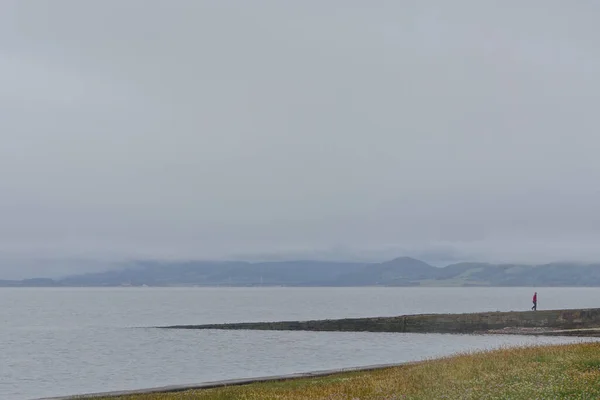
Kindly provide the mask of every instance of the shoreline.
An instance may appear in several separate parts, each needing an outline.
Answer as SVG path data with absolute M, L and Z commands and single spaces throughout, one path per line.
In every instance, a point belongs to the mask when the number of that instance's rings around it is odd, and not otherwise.
M 565 329 L 539 328 L 509 327 L 499 329 L 494 329 L 482 332 L 480 334 L 489 335 L 509 335 L 532 336 L 549 336 L 572 337 L 587 337 L 589 338 L 600 337 L 600 328 Z
M 139 395 L 166 394 L 198 390 L 211 389 L 250 385 L 258 383 L 268 383 L 290 381 L 314 378 L 322 378 L 340 374 L 356 372 L 373 372 L 392 368 L 416 366 L 431 362 L 439 361 L 461 355 L 462 353 L 452 355 L 414 361 L 408 361 L 396 363 L 379 364 L 322 370 L 276 375 L 208 381 L 194 384 L 179 384 L 136 389 L 131 389 L 47 397 L 37 398 L 32 400 L 74 400 L 116 398 Z M 523 328 L 519 329 L 508 328 L 494 332 L 474 334 L 529 336 L 551 336 L 568 338 L 579 337 L 584 340 L 580 343 L 591 343 L 600 341 L 600 329 L 590 329 L 572 330 L 582 334 L 565 334 L 566 331 L 562 330 L 541 332 L 540 330 Z M 541 348 L 545 347 L 562 346 L 561 344 L 542 344 L 532 346 Z M 585 337 L 596 340 L 584 341 Z M 483 353 L 489 350 L 481 350 L 476 353 Z M 598 334 L 584 334 L 593 331 Z M 513 346 L 516 350 L 522 346 Z
M 154 327 L 160 329 L 196 329 L 271 330 L 294 331 L 359 332 L 427 333 L 540 336 L 595 338 L 600 337 L 600 308 L 593 309 L 580 309 L 508 312 L 496 312 L 449 314 L 429 314 L 368 318 L 354 318 L 334 320 L 292 321 L 196 325 L 185 325 L 165 327 Z M 193 384 L 172 385 L 160 387 L 41 398 L 36 400 L 63 400 L 113 398 L 124 396 L 172 393 L 194 390 L 208 389 L 311 378 L 323 377 L 350 372 L 366 372 L 398 367 L 422 364 L 430 360 L 417 361 L 335 369 L 261 377 L 223 380 Z
M 153 328 L 162 329 L 247 330 L 288 331 L 357 332 L 429 333 L 471 334 L 476 333 L 487 334 L 520 332 L 524 334 L 553 335 L 560 333 L 570 336 L 579 334 L 584 336 L 600 334 L 600 308 L 589 308 L 585 309 L 572 309 L 550 310 L 461 313 L 419 314 L 392 316 L 295 321 L 243 322 L 214 324 L 159 326 Z
M 308 378 L 325 377 L 338 374 L 353 372 L 366 372 L 406 366 L 418 365 L 426 362 L 430 360 L 421 360 L 387 364 L 377 364 L 365 366 L 313 371 L 307 372 L 268 376 L 249 378 L 232 379 L 212 381 L 194 384 L 171 385 L 151 388 L 114 391 L 62 396 L 38 398 L 34 400 L 73 400 L 103 398 L 116 398 L 124 396 L 153 394 L 182 392 L 192 390 L 210 389 L 226 387 L 247 385 L 255 383 L 263 383 L 287 381 Z
M 255 384 L 266 383 L 284 382 L 317 378 L 324 378 L 347 373 L 376 372 L 394 368 L 419 366 L 429 363 L 443 362 L 445 360 L 468 355 L 468 353 L 459 353 L 451 355 L 438 357 L 430 359 L 393 363 L 341 368 L 277 375 L 210 381 L 193 384 L 179 384 L 137 389 L 130 389 L 101 392 L 37 398 L 33 400 L 73 400 L 118 398 L 142 395 L 173 394 L 183 392 L 212 389 L 224 389 L 230 387 L 247 386 Z M 537 348 L 542 349 L 546 347 L 551 348 L 559 346 L 568 346 L 589 343 L 598 343 L 598 340 L 583 341 L 579 343 L 557 344 L 546 344 L 530 346 L 514 346 L 513 349 L 532 349 Z M 494 352 L 503 351 L 499 349 L 477 351 L 475 354 L 485 353 L 489 351 Z M 533 332 L 522 336 L 536 335 Z M 590 339 L 595 338 L 589 335 Z
M 145 393 L 130 395 L 125 394 L 118 400 L 180 400 L 184 398 L 200 400 L 227 399 L 263 399 L 318 400 L 416 398 L 420 399 L 509 398 L 517 400 L 528 400 L 534 398 L 600 398 L 598 361 L 600 357 L 600 342 L 595 342 L 545 346 L 527 346 L 512 348 L 504 348 L 474 353 L 468 352 L 435 359 L 429 359 L 410 365 L 393 366 L 381 369 L 361 370 L 366 372 L 353 372 L 347 369 L 333 375 L 314 373 L 303 378 L 273 381 L 256 379 L 245 385 L 232 385 L 179 392 Z

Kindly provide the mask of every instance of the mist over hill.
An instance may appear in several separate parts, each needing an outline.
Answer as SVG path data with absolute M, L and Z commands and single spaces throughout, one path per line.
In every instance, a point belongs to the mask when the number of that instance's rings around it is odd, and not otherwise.
M 123 268 L 100 272 L 72 275 L 57 279 L 43 278 L 19 280 L 0 280 L 0 287 L 103 287 L 126 286 L 549 286 L 600 286 L 600 263 L 553 263 L 537 265 L 513 264 L 497 264 L 470 262 L 458 263 L 439 268 L 417 259 L 408 257 L 400 257 L 389 261 L 380 263 L 318 261 L 307 260 L 258 262 L 232 261 L 144 261 L 130 262 Z

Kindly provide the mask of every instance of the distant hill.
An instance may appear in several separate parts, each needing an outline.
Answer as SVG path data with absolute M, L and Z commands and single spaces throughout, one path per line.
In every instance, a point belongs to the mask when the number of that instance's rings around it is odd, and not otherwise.
M 411 257 L 401 257 L 382 263 L 339 262 L 325 261 L 304 261 L 238 262 L 189 261 L 179 262 L 140 261 L 128 264 L 126 268 L 102 272 L 68 276 L 61 279 L 0 280 L 0 287 L 76 287 L 143 286 L 600 286 L 600 264 L 555 263 L 539 265 L 472 263 L 458 263 L 438 268 Z
M 390 261 L 382 263 L 363 266 L 355 271 L 343 274 L 336 280 L 338 285 L 349 286 L 381 285 L 392 286 L 412 286 L 417 285 L 420 280 L 427 279 L 437 276 L 439 269 L 419 260 L 408 257 L 401 257 Z

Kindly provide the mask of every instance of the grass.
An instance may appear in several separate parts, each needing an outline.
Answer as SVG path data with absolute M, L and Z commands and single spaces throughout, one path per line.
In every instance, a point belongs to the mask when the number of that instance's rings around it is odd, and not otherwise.
M 600 399 L 600 342 L 565 345 L 521 348 L 510 348 L 478 353 L 460 355 L 411 365 L 368 372 L 354 372 L 324 377 L 254 384 L 188 392 L 127 396 L 118 400 L 228 400 L 232 399 L 257 400 L 269 399 L 304 400 L 318 399 L 337 400 L 379 399 L 384 400 L 407 399 L 587 399 Z

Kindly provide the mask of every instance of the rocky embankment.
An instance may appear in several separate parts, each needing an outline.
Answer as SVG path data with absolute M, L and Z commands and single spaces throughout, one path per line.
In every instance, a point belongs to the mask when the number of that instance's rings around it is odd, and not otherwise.
M 193 325 L 180 325 L 164 327 L 158 327 L 164 329 L 203 329 L 226 330 L 258 330 L 313 331 L 375 332 L 446 333 L 531 334 L 544 335 L 595 336 L 600 334 L 600 308 L 580 309 L 509 312 L 493 312 L 454 314 L 431 314 L 409 315 L 391 317 L 357 318 L 303 321 L 259 322 Z
M 501 329 L 493 329 L 483 332 L 485 334 L 499 334 L 522 335 L 552 336 L 564 336 L 587 337 L 600 337 L 600 328 L 572 329 L 563 329 L 541 328 L 508 327 Z

